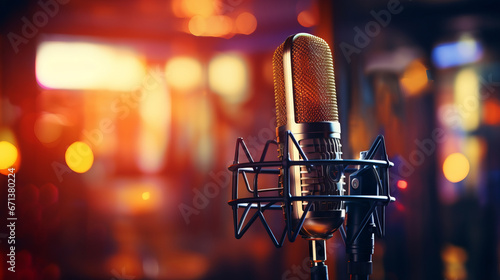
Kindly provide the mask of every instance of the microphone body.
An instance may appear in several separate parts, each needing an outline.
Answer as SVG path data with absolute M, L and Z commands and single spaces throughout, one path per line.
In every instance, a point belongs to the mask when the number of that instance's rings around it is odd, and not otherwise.
M 336 101 L 333 61 L 329 46 L 323 39 L 309 34 L 301 33 L 289 37 L 276 50 L 273 57 L 273 65 L 276 109 L 277 115 L 277 129 L 278 149 L 280 160 L 287 156 L 293 161 L 302 160 L 298 150 L 294 148 L 290 148 L 288 155 L 283 154 L 285 142 L 290 141 L 287 132 L 291 131 L 307 159 L 341 159 L 340 126 Z M 288 181 L 290 185 L 291 196 L 326 195 L 344 195 L 342 171 L 331 165 L 303 166 L 295 165 L 290 168 Z M 306 238 L 315 239 L 327 239 L 342 225 L 345 217 L 345 207 L 343 202 L 321 201 L 313 201 L 304 221 L 300 234 Z M 298 225 L 305 210 L 308 205 L 308 201 L 293 201 L 291 217 L 284 217 L 291 220 L 294 227 Z M 279 180 L 282 187 L 285 181 L 283 169 L 281 170 Z M 287 143 L 289 148 L 293 147 L 293 143 Z

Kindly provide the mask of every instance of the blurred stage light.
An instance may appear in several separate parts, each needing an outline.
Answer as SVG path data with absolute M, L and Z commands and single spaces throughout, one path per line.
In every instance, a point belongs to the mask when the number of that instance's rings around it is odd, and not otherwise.
M 470 167 L 468 159 L 464 155 L 460 153 L 453 153 L 446 157 L 443 164 L 443 172 L 446 179 L 452 183 L 456 183 L 461 181 L 466 178 L 469 173 Z
M 187 57 L 175 57 L 168 61 L 165 68 L 167 85 L 171 87 L 180 91 L 187 91 L 195 89 L 201 87 L 203 80 L 203 74 L 202 67 L 201 63 L 197 60 L 193 58 Z
M 143 192 L 142 195 L 142 199 L 144 200 L 148 200 L 150 197 L 150 192 Z
M 94 157 L 93 152 L 89 145 L 83 142 L 78 141 L 71 144 L 67 149 L 65 155 L 65 160 L 69 168 L 75 172 L 80 173 L 84 173 L 88 171 L 93 165 Z
M 239 15 L 238 16 L 235 21 L 236 28 L 236 32 L 239 33 L 243 34 L 248 35 L 252 33 L 256 30 L 257 24 L 257 20 L 254 15 L 248 12 L 244 12 Z
M 55 114 L 45 113 L 40 116 L 36 119 L 34 126 L 34 131 L 35 135 L 40 142 L 44 144 L 50 144 L 55 142 L 61 137 L 63 129 L 63 122 L 60 116 Z
M 415 95 L 420 93 L 424 90 L 428 83 L 427 68 L 420 61 L 416 60 L 411 62 L 407 68 L 406 68 L 400 81 L 402 88 L 410 95 Z
M 464 280 L 468 277 L 467 269 L 466 265 L 468 257 L 466 250 L 461 247 L 455 246 L 451 244 L 447 244 L 441 251 L 441 257 L 443 261 L 444 267 L 443 275 L 445 279 Z
M 209 64 L 209 85 L 211 90 L 220 95 L 229 103 L 239 103 L 245 101 L 248 97 L 248 91 L 249 77 L 247 64 L 241 55 L 233 54 L 221 54 L 212 59 Z
M 172 0 L 171 4 L 172 6 L 172 10 L 175 16 L 183 18 L 192 17 L 198 15 L 207 17 L 216 13 L 217 6 L 220 4 L 214 0 Z
M 11 173 L 7 168 L 15 168 L 17 173 L 19 171 L 21 162 L 21 152 L 18 148 L 18 144 L 15 135 L 12 130 L 6 127 L 0 127 L 0 174 L 6 175 Z
M 145 68 L 144 64 L 136 55 L 133 51 L 126 49 L 102 44 L 98 44 L 86 42 L 75 42 L 47 41 L 40 44 L 37 51 L 36 60 L 36 77 L 40 86 L 51 89 L 61 89 L 80 90 L 84 89 L 93 90 L 105 90 L 128 91 L 134 90 L 140 87 L 143 78 L 145 74 Z
M 5 141 L 0 141 L 0 169 L 6 169 L 12 167 L 15 163 L 18 157 L 18 151 L 16 147 L 16 146 L 9 142 Z
M 479 92 L 480 86 L 478 76 L 475 70 L 468 68 L 460 70 L 456 76 L 454 84 L 454 104 L 457 110 L 460 115 L 462 128 L 466 131 L 470 131 L 474 130 L 479 126 L 480 120 L 480 96 Z
M 489 125 L 496 126 L 500 125 L 500 101 L 497 99 L 490 98 L 490 99 L 484 101 L 483 108 L 483 120 L 486 125 Z
M 402 190 L 407 188 L 408 186 L 408 185 L 407 181 L 403 180 L 398 180 L 397 182 L 397 186 L 399 189 L 403 189 Z
M 139 135 L 139 166 L 142 171 L 146 173 L 154 173 L 158 171 L 162 168 L 168 143 L 168 134 L 169 132 L 171 104 L 170 97 L 166 89 L 165 80 L 158 80 L 159 85 L 149 90 L 143 88 L 145 99 L 140 103 L 139 112 L 142 120 Z
M 318 15 L 315 15 L 312 11 L 308 10 L 304 10 L 299 13 L 297 17 L 297 22 L 298 20 L 299 24 L 305 27 L 310 27 L 314 26 L 318 24 Z
M 469 37 L 466 37 L 456 42 L 452 42 L 440 44 L 435 47 L 432 51 L 432 59 L 435 65 L 439 68 L 445 68 L 462 65 L 479 61 L 482 57 L 483 53 L 483 49 L 480 43 Z
M 234 25 L 233 20 L 231 17 L 224 15 L 215 15 L 206 17 L 198 15 L 191 18 L 188 25 L 189 30 L 193 35 L 197 36 L 220 37 L 224 37 L 231 34 Z

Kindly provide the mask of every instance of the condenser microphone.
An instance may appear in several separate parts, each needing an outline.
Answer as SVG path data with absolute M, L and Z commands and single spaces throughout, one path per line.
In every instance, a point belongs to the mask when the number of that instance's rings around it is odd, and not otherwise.
M 348 272 L 353 280 L 367 280 L 372 271 L 372 257 L 374 245 L 374 232 L 379 236 L 384 236 L 385 207 L 395 199 L 390 196 L 388 168 L 393 165 L 388 158 L 383 136 L 379 135 L 368 151 L 362 152 L 362 159 L 342 159 L 341 143 L 332 54 L 328 45 L 323 39 L 309 34 L 299 33 L 289 37 L 274 51 L 273 62 L 277 140 L 267 140 L 259 160 L 253 158 L 242 137 L 237 139 L 233 164 L 228 167 L 232 174 L 232 198 L 228 203 L 232 206 L 235 236 L 239 240 L 255 221 L 260 221 L 276 247 L 282 247 L 286 235 L 291 243 L 300 235 L 309 241 L 311 280 L 328 280 L 328 269 L 326 265 L 326 241 L 338 230 L 345 244 L 348 261 Z M 265 213 L 272 210 L 283 211 L 285 222 L 281 237 L 277 236 L 266 220 Z M 268 185 L 266 181 L 258 181 L 261 176 L 278 175 L 278 187 Z M 279 160 L 267 160 L 270 145 L 277 146 Z M 344 189 L 344 179 L 348 183 L 349 195 Z M 253 181 L 249 180 L 248 174 L 253 174 Z M 347 220 L 344 226 L 347 211 Z
M 340 126 L 338 115 L 332 54 L 328 44 L 321 38 L 305 33 L 299 33 L 289 37 L 274 51 L 273 62 L 274 84 L 277 126 L 276 130 L 278 143 L 279 158 L 288 157 L 293 161 L 304 160 L 304 155 L 308 160 L 315 159 L 341 159 Z M 300 233 L 303 237 L 310 239 L 328 239 L 343 224 L 345 216 L 345 207 L 342 201 L 302 201 L 293 201 L 290 217 L 284 217 L 292 220 L 292 225 L 297 226 L 301 221 L 302 215 L 307 211 Z M 290 167 L 288 180 L 292 196 L 331 195 L 344 195 L 342 170 L 334 165 L 318 165 L 314 166 L 297 165 Z M 303 156 L 295 149 L 290 149 L 287 155 L 283 154 L 285 142 L 290 141 L 287 135 L 288 131 L 292 133 L 303 152 Z M 284 173 L 281 169 L 279 180 L 282 188 L 284 181 Z M 312 204 L 307 212 L 308 203 Z

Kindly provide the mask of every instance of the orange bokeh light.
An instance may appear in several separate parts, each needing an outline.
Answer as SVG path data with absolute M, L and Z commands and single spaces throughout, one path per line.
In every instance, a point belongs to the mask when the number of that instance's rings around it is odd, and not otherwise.
M 257 26 L 257 20 L 254 15 L 248 12 L 244 12 L 237 16 L 235 23 L 237 32 L 243 34 L 248 35 L 252 33 L 256 30 Z
M 427 69 L 423 63 L 417 60 L 411 62 L 404 72 L 402 77 L 400 81 L 402 88 L 410 95 L 415 95 L 421 93 L 426 87 L 428 83 Z
M 490 125 L 496 125 L 500 124 L 500 101 L 499 101 L 495 99 L 490 99 L 492 100 L 487 100 L 484 102 L 483 109 L 483 120 L 485 124 Z
M 314 26 L 318 24 L 318 19 L 316 15 L 312 11 L 308 10 L 304 10 L 298 14 L 297 19 L 299 23 L 300 24 L 305 27 L 310 27 Z
M 229 17 L 224 15 L 210 16 L 207 17 L 198 15 L 191 18 L 188 24 L 189 31 L 196 36 L 221 37 L 226 36 L 230 34 L 233 28 L 233 20 Z
M 407 181 L 403 180 L 398 180 L 397 183 L 397 187 L 400 189 L 405 189 L 409 186 L 408 185 Z

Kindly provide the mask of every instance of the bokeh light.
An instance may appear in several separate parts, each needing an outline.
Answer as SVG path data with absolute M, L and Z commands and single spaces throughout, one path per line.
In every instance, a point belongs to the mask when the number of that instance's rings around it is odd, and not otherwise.
M 480 120 L 480 92 L 479 94 L 480 85 L 478 75 L 474 69 L 470 68 L 464 68 L 458 72 L 455 78 L 454 85 L 454 103 L 460 115 L 462 128 L 466 131 L 470 131 L 474 130 L 479 126 Z
M 397 182 L 397 186 L 398 188 L 403 190 L 407 188 L 408 186 L 408 185 L 407 181 L 403 180 L 398 180 Z
M 435 65 L 439 68 L 445 68 L 462 65 L 478 61 L 482 58 L 483 54 L 483 48 L 481 44 L 469 36 L 463 36 L 459 41 L 443 43 L 436 46 L 432 51 L 432 59 Z
M 304 10 L 299 13 L 297 17 L 297 22 L 298 20 L 299 24 L 305 27 L 311 27 L 317 25 L 318 21 L 318 17 L 312 11 L 308 10 Z
M 16 147 L 12 143 L 5 141 L 0 141 L 0 169 L 6 169 L 12 167 L 16 161 L 18 157 L 18 151 Z
M 252 33 L 256 30 L 257 26 L 257 20 L 254 15 L 248 12 L 244 12 L 239 15 L 238 16 L 235 21 L 236 29 L 237 32 L 243 34 L 248 35 Z
M 60 116 L 53 114 L 45 113 L 38 117 L 34 125 L 34 131 L 35 135 L 40 142 L 44 144 L 48 144 L 56 142 L 61 136 L 63 129 L 63 122 Z
M 142 120 L 140 130 L 138 144 L 139 146 L 138 163 L 141 170 L 147 173 L 153 173 L 159 171 L 163 165 L 166 151 L 169 142 L 168 139 L 171 114 L 171 102 L 169 93 L 166 88 L 165 80 L 160 77 L 157 81 L 158 85 L 149 89 L 143 89 L 145 99 L 139 104 L 139 112 Z
M 84 173 L 88 171 L 92 166 L 94 161 L 94 157 L 93 152 L 89 145 L 80 141 L 78 141 L 73 143 L 68 147 L 66 151 L 65 156 L 66 163 L 71 170 L 78 173 Z
M 232 32 L 234 23 L 232 18 L 225 15 L 221 15 L 209 16 L 207 17 L 198 15 L 191 18 L 188 25 L 189 30 L 193 35 L 198 36 L 223 37 L 228 35 Z
M 78 90 L 83 89 L 129 91 L 139 88 L 145 73 L 145 67 L 143 62 L 136 56 L 135 52 L 128 49 L 102 44 L 83 42 L 46 41 L 40 44 L 37 51 L 36 60 L 36 75 L 38 83 L 43 87 L 53 89 L 67 89 Z
M 202 67 L 201 63 L 197 60 L 193 58 L 189 57 L 177 57 L 170 59 L 166 65 L 165 72 L 166 70 L 166 80 L 168 85 L 175 89 L 182 91 L 186 91 L 198 88 L 202 85 L 203 77 Z
M 447 180 L 453 183 L 459 182 L 466 178 L 469 173 L 470 167 L 468 159 L 464 155 L 460 153 L 454 153 L 447 156 L 443 164 L 443 173 Z
M 215 14 L 217 6 L 216 0 L 173 0 L 171 3 L 172 9 L 174 14 L 178 17 L 184 18 L 188 17 L 192 17 L 197 15 L 204 16 L 209 16 Z
M 415 95 L 422 92 L 426 87 L 428 83 L 427 69 L 423 63 L 417 60 L 411 62 L 407 68 L 406 68 L 400 81 L 402 87 L 408 95 Z
M 227 102 L 234 103 L 244 102 L 248 97 L 248 87 L 249 81 L 247 64 L 240 54 L 221 54 L 211 59 L 209 66 L 209 85 L 212 90 L 223 97 Z
M 150 197 L 150 192 L 143 192 L 142 195 L 142 199 L 144 200 L 148 200 Z

